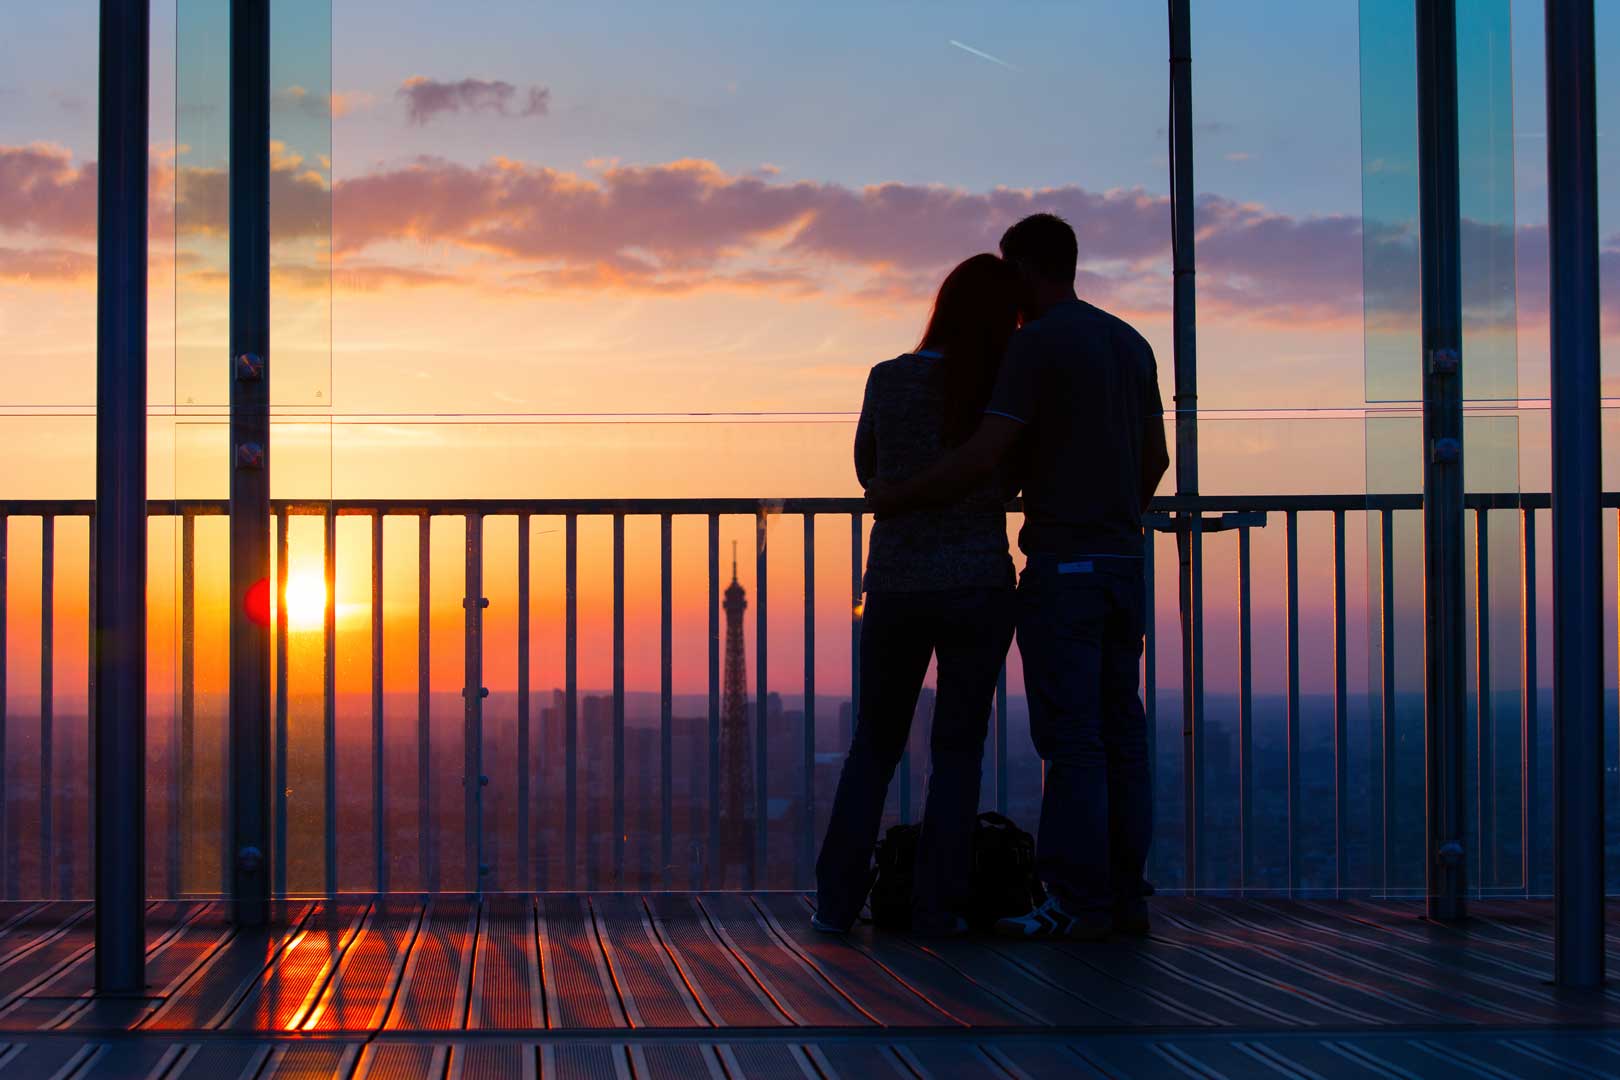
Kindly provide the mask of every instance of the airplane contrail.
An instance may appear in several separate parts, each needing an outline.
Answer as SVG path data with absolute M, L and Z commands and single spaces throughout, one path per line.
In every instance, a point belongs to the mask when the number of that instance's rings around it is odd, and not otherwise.
M 1020 70 L 1016 66 L 988 53 L 951 38 L 948 43 L 952 46 L 978 57 L 1014 71 Z

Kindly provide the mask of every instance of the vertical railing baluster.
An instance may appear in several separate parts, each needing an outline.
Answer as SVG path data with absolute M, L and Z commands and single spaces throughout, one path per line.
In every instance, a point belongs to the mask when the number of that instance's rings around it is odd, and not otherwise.
M 707 520 L 708 590 L 708 839 L 704 863 L 706 887 L 713 888 L 718 885 L 724 867 L 719 867 L 720 849 L 720 722 L 721 693 L 720 688 L 720 559 L 719 516 L 711 512 Z
M 1301 822 L 1300 809 L 1301 768 L 1300 749 L 1299 617 L 1298 608 L 1298 511 L 1288 510 L 1286 517 L 1287 716 L 1286 720 L 1288 829 L 1288 894 L 1292 897 L 1300 885 L 1303 856 L 1303 845 L 1298 834 Z
M 1203 625 L 1203 555 L 1202 514 L 1193 514 L 1186 517 L 1189 533 L 1189 566 L 1190 632 L 1191 656 L 1183 669 L 1192 679 L 1191 712 L 1183 717 L 1185 856 L 1187 863 L 1186 881 L 1189 891 L 1195 893 L 1202 889 L 1207 875 L 1204 830 L 1206 794 L 1205 755 Z
M 335 661 L 336 641 L 336 506 L 330 502 L 323 512 L 323 559 L 324 603 L 322 640 L 323 644 L 323 721 L 324 839 L 325 889 L 328 896 L 338 893 L 339 882 L 337 840 L 338 807 L 337 802 Z
M 671 514 L 665 512 L 660 518 L 660 813 L 661 824 L 660 875 L 665 890 L 672 888 L 673 858 L 673 739 L 672 570 L 673 527 Z
M 1521 878 L 1526 896 L 1535 894 L 1537 873 L 1536 844 L 1540 834 L 1540 816 L 1537 806 L 1539 767 L 1538 727 L 1537 572 L 1535 510 L 1527 506 L 1521 510 L 1522 544 L 1521 677 L 1522 687 L 1520 736 L 1521 742 Z
M 517 559 L 517 676 L 518 683 L 516 776 L 517 804 L 517 826 L 516 879 L 519 888 L 532 890 L 535 886 L 530 833 L 531 797 L 530 782 L 532 749 L 531 742 L 530 691 L 530 514 L 520 513 L 517 519 L 518 538 Z
M 1382 877 L 1385 895 L 1392 895 L 1394 887 L 1392 868 L 1395 853 L 1396 752 L 1395 641 L 1394 546 L 1393 512 L 1384 508 L 1380 513 L 1380 706 L 1382 764 L 1381 798 L 1382 802 L 1381 829 Z
M 860 705 L 860 642 L 864 600 L 863 579 L 863 515 L 859 510 L 851 514 L 851 560 L 852 596 L 850 638 L 851 662 L 850 670 L 851 676 L 851 733 L 859 723 Z
M 1488 513 L 1483 506 L 1474 512 L 1475 532 L 1476 735 L 1476 807 L 1479 855 L 1479 887 L 1481 891 L 1496 884 L 1495 772 L 1494 765 L 1495 724 L 1492 710 L 1490 640 L 1490 627 Z
M 55 896 L 54 875 L 54 608 L 55 517 L 46 513 L 42 518 L 41 547 L 40 685 L 39 689 L 40 765 L 39 835 L 41 896 Z
M 801 851 L 796 884 L 800 887 L 808 887 L 815 847 L 816 684 L 815 675 L 815 517 L 808 510 L 804 515 L 804 649 L 803 760 L 801 808 Z
M 1008 720 L 1008 694 L 1007 667 L 1004 661 L 998 675 L 994 713 L 995 732 L 993 745 L 996 786 L 996 811 L 1005 816 L 1008 812 L 1009 793 L 1008 788 L 1007 732 Z
M 625 604 L 624 569 L 625 551 L 623 514 L 614 514 L 613 519 L 613 621 L 612 666 L 613 691 L 612 708 L 613 871 L 615 888 L 624 888 L 625 820 L 625 653 L 624 636 Z
M 273 742 L 272 841 L 273 850 L 272 895 L 279 897 L 287 894 L 288 818 L 288 764 L 289 662 L 287 596 L 289 567 L 288 513 L 283 505 L 275 511 L 276 576 L 274 645 L 276 666 Z M 186 793 L 189 800 L 193 736 L 193 725 L 189 721 L 186 725 Z M 195 563 L 189 548 L 185 559 L 188 567 Z M 185 685 L 191 685 L 191 675 L 183 678 Z M 187 570 L 188 581 L 194 577 L 194 572 Z M 187 629 L 186 638 L 190 639 L 194 631 Z
M 182 512 L 181 526 L 180 587 L 180 642 L 179 701 L 171 725 L 172 783 L 170 795 L 170 895 L 181 896 L 185 881 L 184 864 L 192 849 L 193 823 L 192 788 L 194 739 L 195 536 L 194 519 L 190 513 Z
M 12 841 L 10 829 L 12 821 L 9 804 L 10 790 L 8 667 L 8 597 L 9 515 L 0 514 L 0 854 L 0 871 L 3 875 L 4 897 L 9 900 L 17 898 L 18 890 L 16 863 L 16 846 Z M 178 896 L 178 889 L 172 889 L 170 894 Z M 171 816 L 171 823 L 178 820 Z
M 564 851 L 566 879 L 570 888 L 577 888 L 578 714 L 577 656 L 578 636 L 577 576 L 578 562 L 578 516 L 571 513 L 565 516 L 565 764 Z
M 1246 896 L 1255 881 L 1253 858 L 1255 852 L 1254 835 L 1255 794 L 1253 784 L 1254 763 L 1253 740 L 1252 645 L 1252 540 L 1250 526 L 1239 528 L 1238 545 L 1238 612 L 1239 616 L 1238 659 L 1239 854 L 1240 892 Z
M 769 822 L 768 813 L 768 630 L 767 515 L 765 509 L 756 510 L 756 675 L 755 814 L 754 849 L 749 867 L 748 888 L 760 887 L 769 868 L 768 857 Z
M 88 546 L 87 557 L 87 604 L 86 735 L 85 750 L 89 792 L 97 793 L 97 730 L 98 716 L 96 706 L 97 637 L 95 616 L 98 568 L 95 512 L 88 514 L 87 529 Z M 90 891 L 95 892 L 96 812 L 91 804 L 86 810 L 88 852 L 91 860 Z M 72 879 L 70 874 L 66 879 L 68 896 L 72 895 Z M 151 766 L 148 759 L 140 763 L 143 772 Z M 4 650 L 0 647 L 0 663 L 4 663 Z M 140 869 L 144 881 L 145 865 Z
M 489 602 L 483 591 L 483 514 L 473 511 L 465 517 L 464 640 L 464 813 L 466 870 L 475 892 L 482 893 L 491 869 L 485 857 L 485 842 L 483 826 L 483 791 L 489 780 L 483 769 L 483 702 L 489 692 L 482 679 L 482 644 L 483 612 Z
M 419 873 L 424 889 L 435 893 L 439 887 L 436 816 L 433 812 L 431 701 L 431 513 L 425 510 L 419 518 L 418 543 L 419 558 L 418 575 L 418 813 Z
M 1150 784 L 1150 792 L 1156 792 L 1157 757 L 1157 688 L 1155 564 L 1155 530 L 1151 526 L 1144 528 L 1143 564 L 1144 574 L 1144 640 L 1143 689 Z
M 1348 693 L 1346 625 L 1346 514 L 1340 509 L 1333 514 L 1335 565 L 1334 588 L 1334 659 L 1335 681 L 1334 744 L 1335 895 L 1342 898 L 1348 881 L 1348 855 L 1347 828 L 1348 806 Z
M 372 761 L 372 805 L 375 889 L 380 893 L 389 892 L 385 791 L 383 777 L 385 763 L 384 744 L 384 644 L 383 558 L 384 516 L 380 510 L 371 514 L 371 657 Z

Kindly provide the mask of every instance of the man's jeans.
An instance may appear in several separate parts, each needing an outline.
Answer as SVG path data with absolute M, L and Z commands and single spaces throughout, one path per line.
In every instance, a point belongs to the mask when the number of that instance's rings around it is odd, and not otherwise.
M 871 883 L 871 861 L 890 780 L 906 746 L 917 701 L 932 656 L 937 655 L 937 686 L 930 749 L 931 765 L 915 872 L 914 909 L 923 914 L 964 914 L 968 902 L 972 831 L 977 817 L 983 749 L 996 687 L 1013 632 L 1015 597 L 1011 588 L 867 593 L 861 632 L 861 693 L 852 744 L 842 770 L 824 843 L 817 864 L 818 912 L 824 921 L 843 926 L 856 919 Z
M 1145 714 L 1138 692 L 1146 600 L 1140 559 L 1078 556 L 1067 558 L 1038 555 L 1030 557 L 1019 585 L 1018 639 L 1023 662 L 1032 739 L 1047 767 L 1037 843 L 1037 868 L 1045 884 L 1071 910 L 1106 922 L 1114 911 L 1132 912 L 1150 890 L 1142 877 L 1152 832 L 1152 803 Z

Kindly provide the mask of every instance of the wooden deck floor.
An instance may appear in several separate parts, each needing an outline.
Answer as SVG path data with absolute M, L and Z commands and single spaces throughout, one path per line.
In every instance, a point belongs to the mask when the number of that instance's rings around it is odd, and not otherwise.
M 221 903 L 154 902 L 148 916 L 149 997 L 135 1001 L 91 998 L 93 913 L 86 903 L 0 904 L 0 1077 L 651 1077 L 1104 1076 L 1487 1077 L 1620 1075 L 1620 992 L 1572 993 L 1550 986 L 1550 909 L 1527 901 L 1479 904 L 1465 929 L 1426 924 L 1413 906 L 1342 902 L 1158 901 L 1151 940 L 1094 944 L 914 940 L 863 929 L 843 940 L 812 933 L 803 895 L 734 893 L 345 898 L 287 903 L 269 931 L 233 931 Z M 1620 964 L 1620 939 L 1610 936 L 1610 964 Z

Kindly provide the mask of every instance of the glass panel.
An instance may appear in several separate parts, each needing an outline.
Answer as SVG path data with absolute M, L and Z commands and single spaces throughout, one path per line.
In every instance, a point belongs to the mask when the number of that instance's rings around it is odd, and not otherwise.
M 1199 398 L 1201 409 L 1340 408 L 1361 406 L 1361 195 L 1357 154 L 1358 104 L 1356 55 L 1354 50 L 1306 46 L 1306 42 L 1349 41 L 1356 34 L 1357 2 L 1350 0 L 1289 5 L 1244 0 L 1192 11 L 1194 142 L 1198 231 L 1196 257 Z

